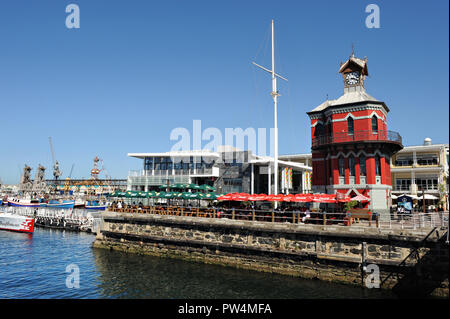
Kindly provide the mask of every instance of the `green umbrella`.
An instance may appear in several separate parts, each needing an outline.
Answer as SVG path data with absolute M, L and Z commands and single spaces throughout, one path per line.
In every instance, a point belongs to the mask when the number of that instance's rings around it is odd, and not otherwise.
M 111 197 L 125 197 L 126 192 L 118 191 L 113 192 L 110 196 Z
M 146 198 L 147 196 L 147 192 L 141 191 L 139 191 L 137 197 L 140 198 Z
M 216 188 L 213 187 L 209 185 L 205 184 L 198 187 L 201 187 L 198 189 L 209 191 L 216 191 Z
M 183 189 L 187 188 L 187 185 L 186 184 L 178 183 L 177 184 L 171 185 L 170 188 L 177 189 Z
M 125 197 L 128 198 L 137 198 L 138 196 L 138 192 L 136 191 L 128 191 L 125 193 Z
M 161 189 L 165 189 L 169 186 L 166 184 L 162 184 L 164 185 L 160 185 L 159 188 Z
M 205 195 L 205 199 L 210 200 L 215 200 L 219 197 L 214 193 L 208 193 L 206 194 Z
M 155 191 L 151 191 L 146 193 L 146 197 L 149 198 L 156 197 L 156 193 Z
M 160 198 L 170 199 L 174 198 L 175 194 L 176 193 L 170 192 L 160 192 L 158 196 Z
M 196 190 L 200 189 L 200 186 L 196 184 L 190 184 L 186 187 L 190 189 L 194 189 Z

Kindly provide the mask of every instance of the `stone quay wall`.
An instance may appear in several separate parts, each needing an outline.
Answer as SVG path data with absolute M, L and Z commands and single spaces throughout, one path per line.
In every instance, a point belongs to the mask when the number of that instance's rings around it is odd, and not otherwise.
M 167 257 L 246 269 L 356 285 L 367 287 L 368 278 L 373 275 L 370 265 L 375 264 L 379 270 L 380 289 L 392 289 L 401 295 L 424 296 L 448 296 L 449 248 L 445 241 L 445 229 L 397 230 L 361 227 L 330 226 L 277 223 L 160 215 L 146 215 L 104 212 L 102 226 L 93 245 L 95 247 L 163 257 Z

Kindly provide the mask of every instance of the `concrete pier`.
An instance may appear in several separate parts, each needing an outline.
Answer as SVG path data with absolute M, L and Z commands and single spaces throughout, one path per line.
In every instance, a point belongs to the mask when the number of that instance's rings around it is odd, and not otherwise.
M 375 267 L 379 272 L 379 288 L 384 289 L 392 289 L 402 295 L 425 296 L 448 296 L 448 285 L 449 247 L 445 242 L 446 230 L 437 228 L 414 230 L 387 229 L 313 225 L 305 225 L 282 223 L 275 223 L 194 217 L 145 214 L 133 214 L 106 212 L 102 214 L 102 226 L 93 245 L 95 247 L 215 264 L 259 271 L 270 272 L 306 278 L 351 284 L 366 287 L 368 278 L 373 275 L 366 270 Z

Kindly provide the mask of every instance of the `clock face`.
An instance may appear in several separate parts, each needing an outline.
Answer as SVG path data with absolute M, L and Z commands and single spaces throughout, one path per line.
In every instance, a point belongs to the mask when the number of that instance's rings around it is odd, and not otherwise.
M 360 77 L 359 72 L 349 72 L 351 73 L 347 73 L 345 77 L 345 83 L 348 85 L 353 85 L 359 83 Z

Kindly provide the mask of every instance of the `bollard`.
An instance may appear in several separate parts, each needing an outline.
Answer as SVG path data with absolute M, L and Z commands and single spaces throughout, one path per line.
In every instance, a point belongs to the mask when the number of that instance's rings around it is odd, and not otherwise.
M 326 215 L 327 214 L 323 213 L 323 224 L 325 227 L 326 223 Z
M 235 210 L 233 207 L 232 212 L 232 219 L 235 219 Z
M 255 221 L 255 211 L 253 208 L 252 213 L 252 221 Z
M 274 214 L 275 216 L 274 211 L 272 208 L 272 222 L 274 222 L 275 217 Z

